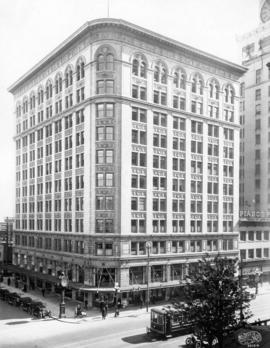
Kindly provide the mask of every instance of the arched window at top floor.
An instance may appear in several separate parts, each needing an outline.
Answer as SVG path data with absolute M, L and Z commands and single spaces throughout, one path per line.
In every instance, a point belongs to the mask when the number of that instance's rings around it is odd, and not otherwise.
M 57 94 L 61 92 L 62 90 L 62 76 L 59 72 L 56 76 L 55 81 L 55 93 Z
M 204 83 L 202 78 L 200 74 L 196 73 L 197 74 L 194 74 L 191 80 L 191 89 L 192 93 L 196 93 L 202 95 L 203 95 L 203 93 Z
M 30 97 L 30 110 L 34 109 L 35 107 L 35 98 L 36 100 L 35 93 L 33 92 L 31 92 Z
M 38 89 L 38 105 L 42 104 L 44 101 L 44 93 L 43 88 L 41 85 Z
M 218 81 L 214 79 L 212 79 L 209 84 L 209 97 L 214 99 L 218 100 L 219 98 L 220 87 Z
M 136 55 L 136 56 L 132 61 L 132 74 L 139 77 L 146 78 L 147 78 L 147 68 L 146 59 L 141 55 Z
M 183 69 L 178 69 L 174 72 L 173 77 L 173 81 L 174 87 L 182 89 L 186 89 L 186 74 Z
M 167 69 L 165 65 L 161 62 L 155 64 L 154 71 L 154 81 L 157 82 L 164 84 L 167 84 Z
M 71 67 L 72 66 L 68 66 L 65 71 L 65 88 L 69 87 L 70 86 L 73 84 L 73 71 Z
M 114 69 L 114 58 L 113 54 L 109 53 L 110 54 L 107 54 L 105 58 L 105 62 L 106 70 L 113 71 Z
M 97 71 L 114 71 L 114 55 L 108 51 L 106 50 L 101 50 L 101 53 L 98 54 L 97 59 Z
M 229 85 L 226 85 L 224 89 L 225 101 L 227 103 L 234 104 L 235 97 L 235 93 L 234 89 L 232 85 L 228 84 Z
M 84 78 L 85 76 L 85 62 L 83 58 L 81 56 L 77 62 L 76 67 L 76 71 L 77 81 L 78 81 Z
M 27 113 L 28 111 L 28 98 L 25 96 L 23 99 L 23 114 Z
M 46 98 L 47 100 L 51 98 L 52 98 L 52 94 L 53 94 L 52 90 L 53 88 L 52 81 L 50 80 L 48 80 L 46 84 Z
M 19 101 L 16 106 L 16 116 L 19 117 L 21 116 L 21 105 Z

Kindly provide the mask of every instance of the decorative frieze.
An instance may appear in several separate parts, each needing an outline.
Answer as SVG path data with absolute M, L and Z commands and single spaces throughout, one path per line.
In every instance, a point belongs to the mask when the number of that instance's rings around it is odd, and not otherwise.
M 186 153 L 185 152 L 177 151 L 174 150 L 173 153 L 173 157 L 175 157 L 185 159 L 186 157 Z
M 131 195 L 132 193 L 132 196 L 146 197 L 146 191 L 144 190 L 132 190 Z
M 167 172 L 165 170 L 161 170 L 153 169 L 153 175 L 156 176 L 166 177 L 167 176 Z
M 173 178 L 176 178 L 185 179 L 185 173 L 173 171 Z
M 147 151 L 147 147 L 145 146 L 140 145 L 136 145 L 132 144 L 132 151 L 141 152 L 146 153 Z
M 105 142 L 97 142 L 96 144 L 96 148 L 99 149 L 105 149 L 112 148 L 112 150 L 115 146 L 115 143 L 113 142 L 103 141 Z
M 132 174 L 146 175 L 146 169 L 142 168 L 140 168 L 132 167 Z
M 182 131 L 173 130 L 173 136 L 175 137 L 186 138 L 186 133 Z
M 191 199 L 194 200 L 202 200 L 202 194 L 197 194 L 191 193 Z
M 218 220 L 218 215 L 216 214 L 207 214 L 207 219 L 210 220 Z
M 173 198 L 178 199 L 184 200 L 185 198 L 185 193 L 179 193 L 173 192 Z
M 153 197 L 158 198 L 166 198 L 166 193 L 162 192 L 153 191 Z
M 167 214 L 165 213 L 153 213 L 153 219 L 166 219 L 167 218 Z
M 159 155 L 167 156 L 167 150 L 162 149 L 158 148 L 153 148 L 153 153 Z
M 146 213 L 138 212 L 131 212 L 131 218 L 142 219 L 146 219 Z
M 210 201 L 218 201 L 218 195 L 207 195 L 207 200 Z
M 211 175 L 213 176 L 208 176 L 208 181 L 211 182 L 218 182 L 218 176 L 215 176 Z
M 191 180 L 202 180 L 203 179 L 203 175 L 201 174 L 191 174 Z
M 160 134 L 167 135 L 167 130 L 166 128 L 154 126 L 153 128 L 153 132 L 156 133 Z
M 97 126 L 108 125 L 114 125 L 114 119 L 110 118 L 105 118 L 107 119 L 96 119 L 96 124 Z

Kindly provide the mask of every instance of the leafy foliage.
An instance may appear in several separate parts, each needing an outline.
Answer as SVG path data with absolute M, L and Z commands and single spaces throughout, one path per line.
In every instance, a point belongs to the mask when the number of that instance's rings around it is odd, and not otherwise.
M 207 256 L 200 261 L 197 268 L 191 271 L 187 279 L 187 285 L 185 291 L 190 311 L 190 319 L 195 321 L 195 334 L 209 343 L 209 347 L 212 347 L 213 340 L 217 338 L 219 343 L 219 347 L 223 347 L 223 338 L 225 333 L 229 330 L 237 327 L 243 319 L 248 319 L 251 315 L 249 311 L 249 299 L 241 285 L 240 281 L 235 275 L 237 263 L 237 259 L 231 259 L 223 258 L 218 255 L 214 259 Z

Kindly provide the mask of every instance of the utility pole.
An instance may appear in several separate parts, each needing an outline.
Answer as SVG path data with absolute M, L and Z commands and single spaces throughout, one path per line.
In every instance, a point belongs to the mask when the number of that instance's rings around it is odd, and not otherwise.
M 110 15 L 110 0 L 107 0 L 107 16 L 109 19 Z
M 146 305 L 146 309 L 148 313 L 149 307 L 149 303 L 150 299 L 149 292 L 149 284 L 150 278 L 149 280 L 150 276 L 149 274 L 150 272 L 150 250 L 151 246 L 150 242 L 146 242 L 147 254 L 147 290 Z
M 7 216 L 6 221 L 6 246 L 5 259 L 5 263 L 8 264 L 8 257 L 9 241 L 9 221 Z
M 241 294 L 240 301 L 241 299 L 240 308 L 240 321 L 242 325 L 244 317 L 243 314 L 243 268 L 242 261 L 242 257 L 240 254 L 240 264 L 239 262 L 240 270 L 240 290 Z

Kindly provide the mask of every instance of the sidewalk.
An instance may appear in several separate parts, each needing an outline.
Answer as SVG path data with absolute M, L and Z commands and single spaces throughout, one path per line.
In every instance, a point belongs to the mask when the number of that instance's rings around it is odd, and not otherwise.
M 15 292 L 24 297 L 31 297 L 35 301 L 40 301 L 44 303 L 47 309 L 51 311 L 53 318 L 63 321 L 77 321 L 80 319 L 74 318 L 75 308 L 79 301 L 72 300 L 68 298 L 65 298 L 65 310 L 66 318 L 62 319 L 58 319 L 59 313 L 60 295 L 53 293 L 45 293 L 45 297 L 43 297 L 41 292 L 39 289 L 35 290 L 31 290 L 24 292 L 20 289 L 12 285 L 8 286 L 5 279 L 5 282 L 0 283 L 0 287 L 8 289 L 11 292 Z M 136 317 L 142 315 L 147 314 L 146 308 L 131 307 L 120 310 L 120 317 L 127 317 L 132 316 Z M 83 311 L 87 313 L 87 317 L 81 318 L 84 320 L 91 319 L 96 320 L 101 319 L 101 314 L 99 308 L 93 307 L 87 310 L 83 309 Z M 108 318 L 114 318 L 114 308 L 109 308 L 108 314 Z M 151 308 L 149 306 L 149 314 Z
M 258 287 L 258 294 L 257 292 L 256 296 L 265 295 L 270 293 L 270 285 L 269 283 L 265 283 L 263 284 L 259 284 Z M 255 288 L 248 288 L 248 290 L 251 294 L 255 294 L 256 291 Z

